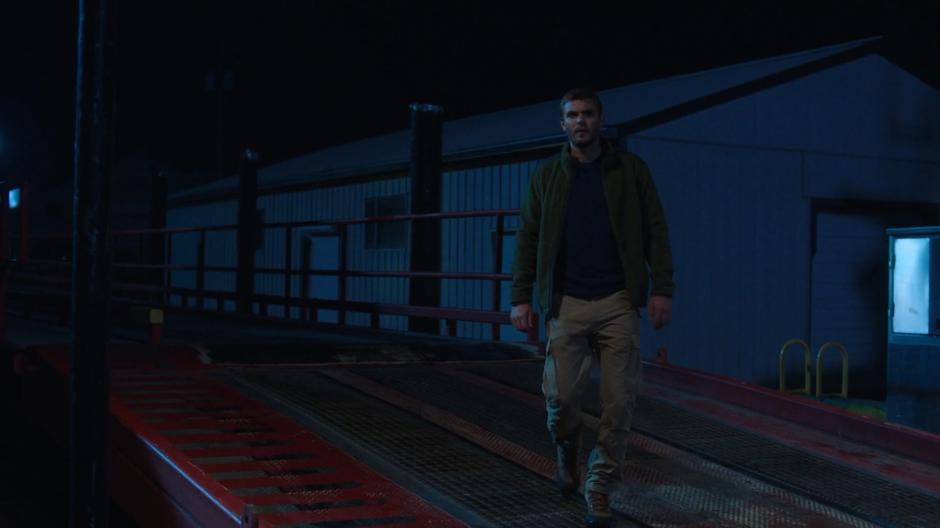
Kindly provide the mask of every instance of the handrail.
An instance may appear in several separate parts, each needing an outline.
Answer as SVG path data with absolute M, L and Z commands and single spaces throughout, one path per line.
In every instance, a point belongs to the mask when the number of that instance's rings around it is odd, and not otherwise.
M 414 220 L 454 219 L 484 217 L 496 217 L 515 216 L 519 214 L 520 209 L 516 208 L 499 209 L 472 211 L 466 211 L 378 216 L 329 220 L 314 220 L 294 222 L 274 222 L 257 224 L 260 229 L 297 228 L 344 224 L 357 224 Z M 167 228 L 149 228 L 118 230 L 112 231 L 112 236 L 121 236 L 169 234 L 196 232 L 234 230 L 238 229 L 238 224 L 221 224 L 209 226 L 194 226 Z M 73 233 L 30 233 L 30 239 L 50 238 L 70 239 Z
M 333 309 L 339 312 L 339 324 L 345 324 L 344 312 L 349 311 L 369 314 L 371 326 L 378 327 L 379 314 L 438 318 L 446 322 L 446 334 L 456 336 L 456 321 L 470 321 L 489 325 L 492 339 L 499 339 L 500 325 L 511 324 L 508 316 L 501 308 L 502 295 L 500 284 L 512 280 L 512 274 L 502 272 L 503 235 L 511 232 L 505 225 L 505 217 L 519 215 L 519 209 L 494 209 L 488 210 L 396 215 L 389 216 L 256 224 L 260 230 L 281 230 L 285 231 L 284 265 L 279 267 L 253 267 L 254 274 L 279 275 L 285 277 L 283 293 L 276 295 L 250 294 L 244 300 L 256 304 L 260 315 L 267 316 L 269 306 L 283 306 L 285 318 L 290 318 L 293 312 L 290 308 L 302 308 L 302 319 L 317 321 L 317 309 Z M 346 252 L 349 225 L 388 222 L 458 219 L 492 217 L 496 223 L 490 272 L 432 271 L 371 271 L 348 269 L 350 256 Z M 197 308 L 208 310 L 205 299 L 216 299 L 218 310 L 224 310 L 223 301 L 234 300 L 234 292 L 211 291 L 206 288 L 206 274 L 214 272 L 238 272 L 238 266 L 206 265 L 206 232 L 237 231 L 238 224 L 212 226 L 119 230 L 111 232 L 114 239 L 131 237 L 126 255 L 120 262 L 111 262 L 111 268 L 116 274 L 113 289 L 119 292 L 142 294 L 150 297 L 153 305 L 172 309 L 171 296 L 182 296 L 185 305 L 195 298 Z M 383 303 L 353 302 L 346 298 L 346 281 L 351 277 L 375 277 L 417 279 L 450 279 L 488 281 L 492 283 L 492 306 L 488 309 L 470 309 Z M 306 227 L 329 226 L 334 228 L 329 235 L 340 239 L 339 261 L 335 269 L 310 269 L 306 266 L 295 268 L 293 234 Z M 67 276 L 71 261 L 58 255 L 69 255 L 67 239 L 64 244 L 44 249 L 39 258 L 31 258 L 29 264 L 11 259 L 3 263 L 17 273 L 22 285 L 31 279 L 37 283 L 64 284 L 70 282 Z M 306 289 L 307 279 L 313 276 L 335 276 L 339 283 L 339 299 L 331 300 L 310 297 Z M 191 264 L 172 264 L 174 235 L 194 234 L 196 247 L 196 262 Z M 143 250 L 146 237 L 162 237 L 165 255 L 158 264 L 148 262 Z M 195 289 L 172 287 L 171 273 L 195 272 Z M 31 240 L 65 238 L 69 235 L 30 233 Z M 303 286 L 299 297 L 292 293 L 293 278 L 298 278 Z M 538 334 L 530 331 L 527 340 L 538 341 Z M 147 273 L 158 273 L 163 277 L 148 278 Z
M 804 350 L 804 388 L 790 391 L 794 393 L 811 395 L 811 350 L 808 344 L 802 339 L 794 338 L 785 342 L 781 348 L 779 354 L 779 392 L 787 392 L 786 383 L 785 357 L 787 349 L 792 345 L 800 345 Z
M 840 396 L 846 400 L 848 397 L 848 354 L 846 348 L 840 343 L 835 341 L 831 341 L 823 344 L 817 352 L 816 365 L 816 397 L 822 397 L 822 364 L 823 352 L 830 348 L 836 347 L 840 349 L 842 360 L 842 384 Z

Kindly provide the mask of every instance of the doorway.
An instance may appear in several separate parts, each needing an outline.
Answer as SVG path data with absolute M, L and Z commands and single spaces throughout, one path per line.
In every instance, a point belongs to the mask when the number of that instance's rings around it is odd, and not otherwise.
M 816 200 L 812 206 L 812 239 L 810 344 L 814 352 L 827 341 L 839 341 L 846 347 L 849 357 L 849 393 L 851 397 L 883 401 L 886 393 L 887 353 L 887 239 L 885 230 L 889 228 L 931 225 L 937 221 L 936 205 L 926 204 Z M 828 351 L 823 363 L 823 393 L 839 392 L 841 378 L 841 360 L 837 351 Z
M 298 234 L 301 245 L 301 267 L 312 272 L 307 278 L 307 284 L 301 286 L 301 291 L 306 293 L 306 299 L 339 300 L 339 277 L 333 273 L 319 274 L 315 272 L 337 272 L 340 264 L 340 241 L 335 226 L 316 226 L 299 230 Z M 316 309 L 315 320 L 323 322 L 334 323 L 339 323 L 339 315 L 337 310 L 327 309 Z

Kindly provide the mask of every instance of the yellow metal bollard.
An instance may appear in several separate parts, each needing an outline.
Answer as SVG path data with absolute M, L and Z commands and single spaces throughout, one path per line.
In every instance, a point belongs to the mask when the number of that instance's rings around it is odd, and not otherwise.
M 785 355 L 788 348 L 792 345 L 798 345 L 804 349 L 804 389 L 796 389 L 790 392 L 809 395 L 811 394 L 811 351 L 809 345 L 802 339 L 791 339 L 784 343 L 779 353 L 779 388 L 780 392 L 787 392 L 786 384 L 785 361 Z
M 822 373 L 821 369 L 823 353 L 828 348 L 836 347 L 840 350 L 842 358 L 842 386 L 840 396 L 846 400 L 848 397 L 848 354 L 846 348 L 840 343 L 835 341 L 831 341 L 823 344 L 817 352 L 816 365 L 816 397 L 822 397 Z

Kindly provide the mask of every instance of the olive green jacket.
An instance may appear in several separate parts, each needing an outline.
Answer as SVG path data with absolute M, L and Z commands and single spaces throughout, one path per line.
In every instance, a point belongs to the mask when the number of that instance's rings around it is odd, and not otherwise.
M 652 281 L 651 295 L 673 296 L 673 267 L 665 215 L 650 173 L 645 163 L 635 154 L 618 152 L 604 140 L 602 155 L 603 188 L 607 201 L 613 233 L 623 267 L 627 292 L 635 307 L 645 306 L 651 275 Z M 565 227 L 566 208 L 572 176 L 577 169 L 577 160 L 571 156 L 566 143 L 560 154 L 540 164 L 531 176 L 529 188 L 520 216 L 521 224 L 517 233 L 510 301 L 513 305 L 532 302 L 533 283 L 538 286 L 536 300 L 542 312 L 547 314 L 552 307 L 553 279 Z

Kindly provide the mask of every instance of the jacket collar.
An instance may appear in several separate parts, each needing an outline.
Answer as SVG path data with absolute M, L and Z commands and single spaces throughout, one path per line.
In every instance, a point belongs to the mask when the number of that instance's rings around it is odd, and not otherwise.
M 600 158 L 603 171 L 608 172 L 620 164 L 620 157 L 616 149 L 607 139 L 602 138 L 600 139 L 602 151 Z M 569 175 L 573 175 L 577 170 L 578 160 L 570 154 L 570 144 L 566 142 L 562 147 L 560 159 L 565 170 Z

